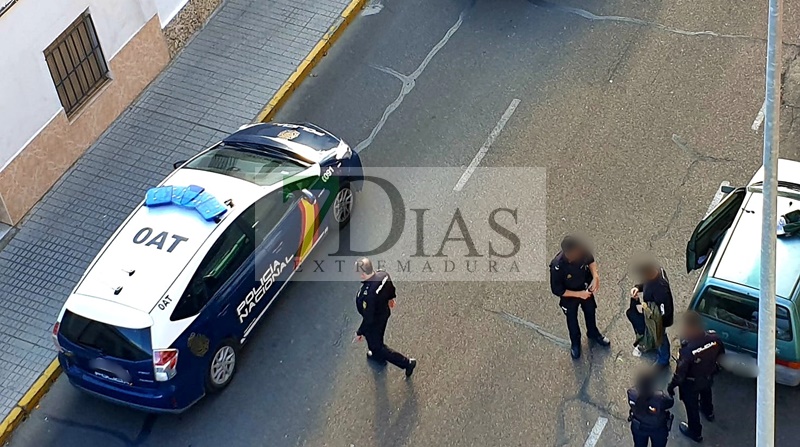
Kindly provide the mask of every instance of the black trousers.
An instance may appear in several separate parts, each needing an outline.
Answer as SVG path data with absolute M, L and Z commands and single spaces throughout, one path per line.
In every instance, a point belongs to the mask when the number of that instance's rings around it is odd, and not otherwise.
M 679 387 L 680 398 L 684 404 L 687 416 L 687 422 L 690 433 L 698 437 L 702 435 L 702 425 L 700 419 L 700 412 L 706 415 L 713 415 L 714 409 L 712 399 L 712 388 L 710 384 L 706 386 L 698 387 L 691 381 Z
M 365 337 L 367 342 L 368 348 L 372 353 L 372 359 L 379 361 L 386 361 L 398 367 L 403 369 L 407 368 L 410 364 L 409 358 L 385 345 L 384 338 L 386 327 L 388 323 L 388 319 L 375 323 L 375 325 L 364 332 Z
M 634 306 L 631 306 L 626 312 L 626 316 L 629 321 L 630 322 L 635 333 L 638 336 L 645 334 L 646 330 L 645 318 L 643 314 L 638 312 Z
M 668 441 L 669 431 L 666 427 L 658 429 L 647 429 L 641 428 L 637 429 L 631 428 L 634 443 L 634 447 L 666 447 Z
M 596 311 L 597 305 L 594 297 L 584 300 L 577 298 L 561 298 L 560 306 L 566 317 L 570 340 L 573 346 L 579 346 L 581 343 L 581 332 L 578 320 L 578 312 L 579 308 L 583 310 L 587 334 L 588 338 L 596 338 L 601 336 L 596 323 Z

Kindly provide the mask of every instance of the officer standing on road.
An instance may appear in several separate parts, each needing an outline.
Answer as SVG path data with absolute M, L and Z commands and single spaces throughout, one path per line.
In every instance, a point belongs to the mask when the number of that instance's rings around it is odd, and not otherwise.
M 388 273 L 380 270 L 374 270 L 372 263 L 368 258 L 363 258 L 356 263 L 362 282 L 361 286 L 356 297 L 357 310 L 362 317 L 362 322 L 356 333 L 357 340 L 365 336 L 368 346 L 367 358 L 381 362 L 386 361 L 404 370 L 407 377 L 411 376 L 417 364 L 417 361 L 393 350 L 384 344 L 384 336 L 396 295 L 395 288 Z
M 578 308 L 583 309 L 587 334 L 589 339 L 604 347 L 610 346 L 610 341 L 599 332 L 596 323 L 596 305 L 595 295 L 599 289 L 599 277 L 596 263 L 593 256 L 579 240 L 571 236 L 566 236 L 561 243 L 561 250 L 550 263 L 550 283 L 552 293 L 560 298 L 560 306 L 566 317 L 571 344 L 570 352 L 573 359 L 578 359 L 581 354 L 581 333 L 578 318 Z
M 676 370 L 668 389 L 669 395 L 674 396 L 674 388 L 678 387 L 680 394 L 680 398 L 684 403 L 687 415 L 687 422 L 682 422 L 679 428 L 682 434 L 697 442 L 702 442 L 702 426 L 700 422 L 700 412 L 710 423 L 715 420 L 712 398 L 713 377 L 720 371 L 718 361 L 725 351 L 723 344 L 714 331 L 704 331 L 702 320 L 698 313 L 691 311 L 684 315 L 681 347 Z
M 673 420 L 673 416 L 668 410 L 674 406 L 674 398 L 655 388 L 655 376 L 652 370 L 640 374 L 635 388 L 628 389 L 627 394 L 630 410 L 628 420 L 631 424 L 631 430 L 634 442 L 634 447 L 666 447 Z
M 655 367 L 662 370 L 669 368 L 671 350 L 666 328 L 672 326 L 674 318 L 674 308 L 673 297 L 667 275 L 664 269 L 653 260 L 648 260 L 641 261 L 636 270 L 642 282 L 634 286 L 631 290 L 631 296 L 634 300 L 638 299 L 652 307 L 657 307 L 662 317 L 662 327 L 659 334 L 652 334 L 656 339 L 661 338 L 661 343 L 658 348 L 658 353 Z M 644 325 L 643 316 L 640 324 Z M 629 315 L 629 319 L 633 316 Z

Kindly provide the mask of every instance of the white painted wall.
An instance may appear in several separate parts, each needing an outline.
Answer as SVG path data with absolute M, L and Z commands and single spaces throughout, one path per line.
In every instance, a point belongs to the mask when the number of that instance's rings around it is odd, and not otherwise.
M 169 23 L 186 4 L 189 0 L 154 0 L 158 13 L 160 22 L 162 29 Z
M 86 9 L 90 11 L 106 61 L 110 61 L 125 45 L 156 13 L 155 0 L 25 0 L 17 3 L 0 17 L 0 167 L 5 168 L 12 159 L 61 111 L 62 107 L 44 57 L 43 51 Z

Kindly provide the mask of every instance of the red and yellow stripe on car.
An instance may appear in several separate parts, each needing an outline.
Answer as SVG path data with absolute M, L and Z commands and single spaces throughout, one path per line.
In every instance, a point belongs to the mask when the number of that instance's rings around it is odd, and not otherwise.
M 319 237 L 319 220 L 318 222 L 319 206 L 317 203 L 312 203 L 305 199 L 300 200 L 301 222 L 301 239 L 295 263 L 295 269 L 304 261 L 313 248 Z

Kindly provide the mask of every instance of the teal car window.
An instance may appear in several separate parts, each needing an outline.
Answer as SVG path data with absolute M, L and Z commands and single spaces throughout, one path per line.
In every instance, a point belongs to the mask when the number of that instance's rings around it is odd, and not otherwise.
M 756 333 L 758 329 L 758 300 L 733 292 L 710 287 L 704 293 L 697 306 L 697 311 L 709 317 L 727 324 Z M 776 309 L 776 339 L 783 341 L 792 341 L 793 335 L 790 314 L 785 307 L 778 305 Z

